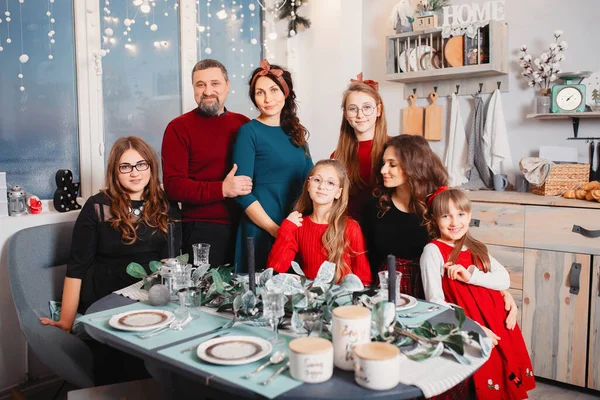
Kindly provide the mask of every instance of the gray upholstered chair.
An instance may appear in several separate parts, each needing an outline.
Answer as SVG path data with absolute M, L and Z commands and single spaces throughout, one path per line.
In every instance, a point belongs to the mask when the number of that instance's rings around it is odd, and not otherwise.
M 21 328 L 29 345 L 38 358 L 57 375 L 67 381 L 82 388 L 94 386 L 92 370 L 92 353 L 87 345 L 79 338 L 56 327 L 40 325 L 39 316 L 49 317 L 49 300 L 61 300 L 64 278 L 69 255 L 74 222 L 67 222 L 24 229 L 12 235 L 8 243 L 8 265 L 10 284 Z

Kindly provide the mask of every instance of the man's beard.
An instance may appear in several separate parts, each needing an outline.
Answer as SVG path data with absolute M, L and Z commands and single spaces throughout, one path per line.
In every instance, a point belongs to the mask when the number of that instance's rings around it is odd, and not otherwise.
M 220 107 L 220 103 L 218 98 L 216 97 L 202 97 L 200 102 L 198 105 L 198 110 L 201 115 L 209 117 L 216 116 L 218 115 Z M 210 104 L 205 103 L 204 100 L 211 98 L 215 100 L 214 103 Z

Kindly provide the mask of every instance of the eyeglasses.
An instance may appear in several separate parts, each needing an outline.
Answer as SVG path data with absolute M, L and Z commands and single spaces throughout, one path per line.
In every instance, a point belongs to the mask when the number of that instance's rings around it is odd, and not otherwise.
M 360 110 L 361 110 L 364 116 L 369 116 L 373 114 L 376 108 L 377 107 L 370 104 L 365 104 L 360 108 L 356 107 L 358 106 L 352 105 L 348 106 L 345 110 L 346 115 L 349 117 L 353 118 L 358 116 L 359 109 Z
M 308 177 L 308 179 L 309 183 L 313 186 L 318 188 L 322 185 L 326 190 L 331 191 L 335 189 L 335 188 L 339 186 L 339 183 L 333 181 L 325 180 L 318 176 L 312 176 Z
M 127 163 L 120 164 L 118 168 L 119 172 L 123 174 L 131 173 L 132 172 L 134 168 L 138 171 L 145 171 L 149 169 L 150 167 L 149 163 L 146 161 L 140 161 L 134 165 Z

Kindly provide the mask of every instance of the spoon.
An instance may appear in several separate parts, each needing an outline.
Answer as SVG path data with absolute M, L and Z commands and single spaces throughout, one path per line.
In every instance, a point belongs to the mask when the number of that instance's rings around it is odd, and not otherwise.
M 192 321 L 191 315 L 189 315 L 183 319 L 177 319 L 170 323 L 169 325 L 147 333 L 142 333 L 136 335 L 143 339 L 152 337 L 168 331 L 169 329 L 174 330 L 180 330 Z
M 265 368 L 271 364 L 275 365 L 280 363 L 284 360 L 286 359 L 287 355 L 285 352 L 281 351 L 275 351 L 271 356 L 268 361 L 260 366 L 254 371 L 250 373 L 243 376 L 242 377 L 242 378 L 247 379 L 251 378 L 251 377 L 260 372 Z
M 288 361 L 284 366 L 279 369 L 268 379 L 260 383 L 265 386 L 272 382 L 275 378 L 287 369 L 288 369 L 290 365 L 290 361 Z
M 399 317 L 404 318 L 408 318 L 416 316 L 420 314 L 426 313 L 438 310 L 441 307 L 438 305 L 433 305 L 424 310 L 398 314 Z

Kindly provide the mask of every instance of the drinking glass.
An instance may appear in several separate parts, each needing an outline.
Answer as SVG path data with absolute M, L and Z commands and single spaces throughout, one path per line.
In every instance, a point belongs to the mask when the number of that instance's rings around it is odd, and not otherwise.
M 387 270 L 378 272 L 380 290 L 379 291 L 381 296 L 385 296 L 387 299 L 388 291 L 388 277 L 389 275 Z M 402 274 L 400 271 L 396 271 L 396 297 L 397 302 L 400 297 L 401 292 L 400 285 Z
M 263 315 L 269 322 L 273 329 L 274 333 L 273 337 L 269 340 L 273 345 L 274 347 L 280 345 L 285 344 L 286 341 L 278 336 L 278 329 L 279 319 L 284 316 L 284 294 L 279 292 L 267 291 L 262 292 L 263 306 Z
M 303 326 L 307 333 L 307 337 L 313 336 L 320 337 L 322 330 L 322 323 L 323 311 L 319 309 L 307 309 L 303 310 L 297 310 L 298 315 L 303 322 Z
M 187 307 L 187 303 L 186 299 L 187 295 L 187 288 L 183 288 L 178 291 L 179 303 L 179 307 L 174 310 L 174 313 L 177 319 L 182 319 L 188 316 L 189 311 Z
M 209 260 L 210 244 L 204 243 L 198 243 L 192 245 L 193 253 L 193 265 L 198 266 L 209 264 Z

